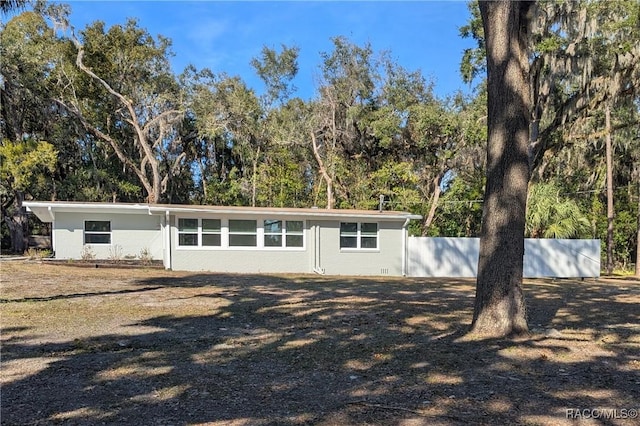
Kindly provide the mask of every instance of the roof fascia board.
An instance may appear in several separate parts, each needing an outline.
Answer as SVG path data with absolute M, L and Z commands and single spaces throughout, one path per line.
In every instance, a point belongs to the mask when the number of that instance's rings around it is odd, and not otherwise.
M 364 218 L 369 219 L 374 218 L 378 220 L 421 219 L 423 216 L 406 213 L 390 214 L 380 213 L 374 210 L 370 213 L 358 212 L 357 213 L 346 211 L 338 213 L 338 209 L 334 210 L 330 213 L 325 210 L 318 209 L 318 212 L 306 210 L 302 211 L 284 210 L 252 210 L 248 207 L 247 210 L 216 208 L 178 207 L 159 207 L 150 206 L 150 211 L 159 212 L 164 212 L 168 210 L 172 213 L 201 213 L 227 215 L 240 215 L 263 216 L 270 214 L 280 216 L 298 216 L 322 218 Z
M 145 204 L 113 204 L 83 203 L 45 202 L 30 202 L 25 201 L 22 205 L 31 210 L 37 208 L 45 208 L 51 211 L 66 212 L 70 212 L 81 211 L 85 212 L 112 211 L 125 211 L 129 212 L 133 211 L 143 213 L 147 213 L 149 210 L 149 205 Z
M 287 210 L 252 209 L 251 207 L 230 209 L 224 208 L 201 208 L 194 206 L 157 205 L 145 204 L 74 203 L 56 202 L 39 202 L 29 201 L 22 204 L 29 209 L 42 208 L 49 210 L 51 216 L 56 212 L 103 212 L 149 214 L 165 214 L 168 210 L 171 214 L 188 213 L 199 213 L 229 215 L 263 216 L 268 215 L 296 217 L 312 217 L 322 219 L 347 218 L 364 219 L 374 219 L 380 221 L 391 220 L 422 219 L 420 215 L 398 212 L 397 214 L 374 211 L 368 213 L 361 211 L 357 212 L 346 210 L 305 209 L 301 211 Z

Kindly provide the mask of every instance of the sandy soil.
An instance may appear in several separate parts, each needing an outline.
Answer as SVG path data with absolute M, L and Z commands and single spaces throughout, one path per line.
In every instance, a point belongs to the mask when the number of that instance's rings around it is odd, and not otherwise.
M 637 425 L 640 396 L 640 283 L 632 280 L 538 280 L 526 282 L 531 336 L 514 340 L 464 341 L 460 339 L 471 320 L 475 282 L 467 280 L 231 275 L 182 273 L 153 269 L 82 268 L 71 265 L 3 261 L 0 265 L 1 382 L 1 424 L 8 425 L 72 424 L 203 425 L 446 425 L 479 424 L 572 425 L 576 424 Z

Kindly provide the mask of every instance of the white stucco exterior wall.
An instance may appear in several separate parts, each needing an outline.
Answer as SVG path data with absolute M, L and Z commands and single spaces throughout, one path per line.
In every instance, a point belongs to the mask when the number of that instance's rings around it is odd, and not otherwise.
M 264 247 L 262 242 L 264 236 L 263 223 L 265 219 L 305 221 L 303 217 L 288 217 L 284 218 L 273 215 L 260 217 L 253 215 L 236 215 L 232 217 L 219 215 L 193 214 L 171 215 L 171 239 L 172 269 L 176 270 L 197 271 L 207 271 L 229 273 L 312 273 L 312 243 L 309 227 L 305 222 L 303 234 L 303 247 L 280 248 Z M 222 235 L 223 245 L 219 247 L 182 247 L 178 245 L 177 217 L 182 218 L 221 219 L 222 224 Z M 256 221 L 258 247 L 228 247 L 228 219 Z
M 173 215 L 172 218 L 171 247 L 172 255 L 172 268 L 176 270 L 205 271 L 236 273 L 319 273 L 330 275 L 380 275 L 401 276 L 403 271 L 402 266 L 402 254 L 404 233 L 402 228 L 403 222 L 397 221 L 386 221 L 378 222 L 378 249 L 366 250 L 340 249 L 340 220 L 326 220 L 320 221 L 301 218 L 287 218 L 282 220 L 304 220 L 305 224 L 303 248 L 231 247 L 210 248 L 200 247 L 178 247 L 178 234 Z M 233 219 L 245 219 L 258 220 L 258 241 L 263 237 L 261 224 L 263 219 L 278 219 L 278 217 L 258 218 L 254 216 L 234 216 Z
M 378 249 L 340 249 L 340 221 L 316 221 L 314 225 L 319 226 L 320 248 L 319 266 L 327 275 L 340 275 L 401 276 L 403 271 L 402 264 L 403 242 L 404 234 L 402 226 L 404 222 L 396 221 L 378 221 Z M 375 222 L 372 220 L 361 220 L 361 222 Z M 344 221 L 355 222 L 353 219 Z
M 176 270 L 239 273 L 314 273 L 336 275 L 400 276 L 407 272 L 406 263 L 407 248 L 405 227 L 410 220 L 421 218 L 410 213 L 390 211 L 335 210 L 252 207 L 232 207 L 185 205 L 158 205 L 123 203 L 43 202 L 25 202 L 25 206 L 45 222 L 52 222 L 52 236 L 56 259 L 80 259 L 88 246 L 97 259 L 130 258 L 139 257 L 142 250 L 148 250 L 154 260 L 162 260 L 166 267 Z M 303 221 L 303 247 L 266 247 L 264 220 Z M 340 248 L 340 226 L 341 222 L 377 224 L 377 248 Z M 232 234 L 229 228 L 230 220 L 251 220 L 256 222 L 255 233 L 257 244 L 250 247 L 233 247 L 229 245 Z M 85 221 L 108 221 L 110 225 L 110 242 L 84 244 L 86 234 Z M 205 231 L 203 219 L 220 219 L 220 247 L 203 246 L 204 236 L 217 235 L 218 231 Z M 358 225 L 358 245 L 372 242 L 371 236 L 372 228 L 365 229 Z M 181 218 L 197 219 L 198 227 L 179 231 L 178 226 Z M 234 235 L 253 235 L 252 226 Z M 292 224 L 291 235 L 299 235 L 298 227 Z M 185 245 L 179 245 L 179 236 L 184 234 Z M 193 234 L 198 236 L 194 245 Z M 275 231 L 270 235 L 281 235 Z
M 108 259 L 116 253 L 126 256 L 139 256 L 142 249 L 149 250 L 154 260 L 163 260 L 163 246 L 161 224 L 161 217 L 157 215 L 137 214 L 93 213 L 89 214 L 85 213 L 57 212 L 52 230 L 53 236 L 55 256 L 58 259 L 80 259 L 84 245 L 84 220 L 111 221 L 111 244 L 88 244 L 97 259 Z

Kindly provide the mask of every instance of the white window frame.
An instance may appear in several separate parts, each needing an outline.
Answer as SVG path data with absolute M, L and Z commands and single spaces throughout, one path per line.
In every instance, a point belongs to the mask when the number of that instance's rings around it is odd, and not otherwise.
M 339 235 L 339 245 L 341 251 L 380 251 L 380 227 L 378 222 L 340 222 Z M 362 230 L 362 224 L 370 224 L 376 226 L 376 231 L 375 235 L 376 247 L 362 247 L 362 242 L 363 238 L 371 238 L 374 236 L 368 233 L 364 234 Z M 357 229 L 355 235 L 345 235 L 342 230 L 342 224 L 357 224 Z M 344 237 L 356 238 L 356 247 L 342 247 L 342 238 Z
M 201 222 L 199 218 L 187 217 L 176 217 L 176 226 L 177 236 L 176 243 L 177 247 L 182 249 L 187 248 L 195 248 L 200 247 L 201 239 L 200 234 L 201 226 Z M 180 220 L 195 220 L 197 223 L 196 230 L 182 231 L 180 229 Z M 196 235 L 196 244 L 192 245 L 184 245 L 180 244 L 180 235 Z
M 222 219 L 218 218 L 199 218 L 199 246 L 203 248 L 209 249 L 214 248 L 221 248 L 223 245 L 223 223 Z M 220 241 L 218 245 L 204 245 L 204 235 L 219 235 Z M 203 222 L 207 220 L 219 221 L 219 230 L 217 231 L 205 230 Z
M 176 217 L 175 222 L 176 231 L 177 235 L 176 244 L 177 249 L 183 250 L 206 249 L 208 250 L 213 249 L 219 249 L 223 247 L 224 243 L 223 239 L 224 229 L 224 224 L 222 219 L 218 218 L 212 218 L 204 217 L 206 218 L 186 217 Z M 197 229 L 194 231 L 180 231 L 180 220 L 197 220 Z M 220 220 L 220 231 L 205 231 L 203 227 L 203 220 Z M 197 235 L 196 244 L 194 245 L 180 245 L 180 235 L 184 234 Z M 220 245 L 203 245 L 203 235 L 216 235 L 220 235 Z
M 304 250 L 306 241 L 305 234 L 306 224 L 304 220 L 288 220 L 284 219 L 285 224 L 283 241 L 284 247 L 294 250 L 296 249 L 300 250 Z M 302 237 L 302 246 L 289 246 L 287 243 L 287 236 L 298 236 Z M 302 226 L 300 231 L 290 231 L 287 226 L 287 222 L 301 222 Z
M 306 250 L 306 221 L 296 218 L 293 219 L 285 217 L 278 218 L 266 217 L 252 217 L 242 216 L 238 218 L 204 217 L 188 216 L 174 216 L 175 234 L 175 242 L 172 242 L 176 250 L 214 250 L 237 251 L 271 251 L 275 250 L 288 251 L 302 251 Z M 208 232 L 204 230 L 203 220 L 220 220 L 220 246 L 207 246 L 203 245 L 203 236 L 209 234 L 215 234 L 218 232 Z M 230 226 L 233 220 L 256 222 L 256 227 L 255 232 L 232 232 Z M 249 246 L 231 245 L 231 240 L 234 235 L 248 235 L 255 236 L 256 240 L 256 245 Z M 282 232 L 278 233 L 271 233 L 265 232 L 265 222 L 270 220 L 279 221 L 282 223 Z M 191 220 L 197 220 L 197 231 L 180 231 L 180 220 L 184 219 Z M 180 234 L 195 234 L 197 233 L 197 245 L 180 245 Z M 280 235 L 282 239 L 282 245 L 278 246 L 265 246 L 265 238 L 269 235 Z M 302 246 L 287 246 L 287 236 L 298 236 L 302 237 Z M 302 224 L 302 229 L 299 231 L 292 231 L 287 230 L 287 222 L 298 222 Z
M 112 241 L 112 228 L 110 220 L 85 220 L 83 223 L 83 245 L 100 245 L 104 246 L 111 245 Z M 108 223 L 109 227 L 109 231 L 87 231 L 87 222 L 101 222 Z M 87 235 L 108 235 L 110 241 L 106 243 L 102 242 L 87 242 Z
M 274 249 L 305 250 L 305 220 L 292 220 L 284 218 L 268 218 L 262 220 L 262 226 L 263 230 L 262 237 L 262 242 L 263 248 L 269 250 Z M 276 221 L 281 222 L 281 227 L 280 232 L 267 232 L 266 221 Z M 281 240 L 281 244 L 278 246 L 266 246 L 266 238 L 269 236 L 280 236 Z M 287 245 L 287 236 L 298 236 L 302 237 L 302 245 L 299 246 Z M 301 231 L 290 231 L 288 228 L 288 222 L 300 222 L 302 226 Z
M 259 228 L 259 224 L 260 222 L 256 219 L 228 219 L 227 224 L 228 224 L 227 229 L 228 236 L 227 241 L 228 245 L 227 247 L 231 249 L 254 249 L 260 247 Z M 240 221 L 255 222 L 255 231 L 250 232 L 246 231 L 231 231 L 231 221 Z M 231 242 L 232 236 L 255 236 L 255 245 L 246 246 L 242 245 L 232 245 Z

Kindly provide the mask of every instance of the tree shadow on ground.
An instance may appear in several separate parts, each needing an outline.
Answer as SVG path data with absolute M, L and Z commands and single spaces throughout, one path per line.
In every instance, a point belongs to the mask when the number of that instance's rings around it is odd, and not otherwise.
M 83 298 L 95 296 L 101 296 L 144 292 L 163 288 L 158 286 L 153 287 L 147 287 L 124 290 L 105 291 L 93 292 L 71 293 L 59 294 L 50 296 L 34 297 L 23 297 L 18 299 L 6 298 L 0 298 L 0 303 L 13 303 L 36 302 L 41 302 L 54 300 L 67 299 Z
M 531 324 L 538 328 L 530 337 L 518 340 L 459 341 L 471 320 L 475 283 L 466 280 L 380 279 L 199 274 L 177 276 L 167 272 L 167 276 L 138 280 L 136 287 L 160 287 L 151 300 L 157 307 L 183 305 L 181 314 L 160 314 L 139 320 L 125 319 L 125 326 L 136 332 L 95 334 L 81 339 L 31 343 L 27 329 L 3 330 L 3 362 L 11 372 L 13 363 L 39 363 L 32 373 L 3 377 L 2 424 L 38 424 L 58 422 L 73 424 L 273 424 L 515 424 L 561 424 L 574 409 L 632 409 L 640 398 L 638 303 L 640 286 L 635 283 L 619 286 L 597 283 L 537 281 L 527 283 Z M 632 424 L 633 419 L 598 419 L 603 424 Z

